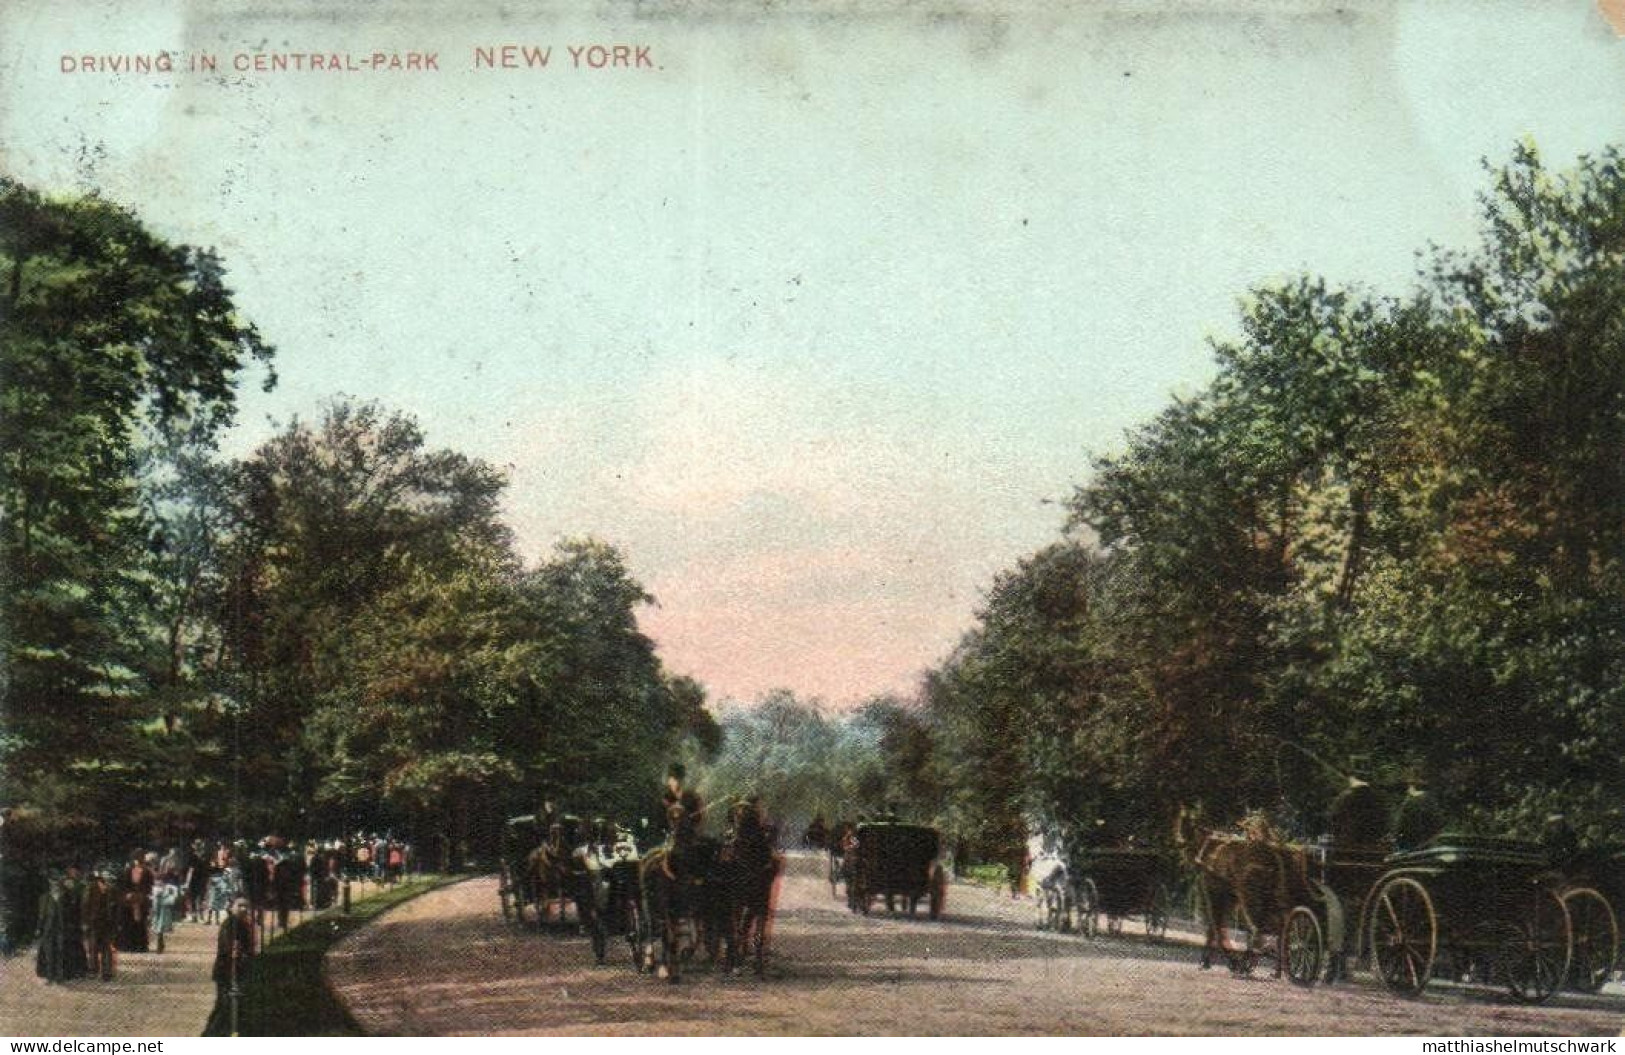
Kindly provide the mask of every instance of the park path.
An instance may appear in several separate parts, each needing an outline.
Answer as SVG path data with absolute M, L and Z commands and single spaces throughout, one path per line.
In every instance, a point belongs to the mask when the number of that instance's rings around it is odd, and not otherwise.
M 1270 977 L 1267 969 L 1248 979 L 1197 969 L 1193 933 L 1155 944 L 1135 935 L 1093 938 L 1036 932 L 1032 902 L 955 884 L 942 922 L 853 915 L 831 895 L 817 859 L 793 856 L 782 890 L 768 979 L 723 978 L 701 967 L 675 986 L 633 973 L 622 944 L 609 967 L 595 967 L 585 938 L 507 925 L 499 915 L 495 879 L 472 880 L 428 894 L 389 912 L 333 949 L 327 960 L 329 982 L 363 1030 L 390 1035 L 604 1034 L 1063 1034 L 1509 1035 L 1617 1035 L 1625 1025 L 1625 999 L 1613 984 L 1602 997 L 1562 994 L 1546 1007 L 1523 1007 L 1481 990 L 1441 986 L 1417 1000 L 1397 999 L 1364 974 L 1351 983 L 1305 990 Z
M 0 1034 L 11 1036 L 73 1037 L 126 1036 L 197 1036 L 202 1033 L 215 1002 L 215 987 L 211 979 L 217 926 L 182 922 L 168 938 L 165 953 L 119 953 L 114 980 L 104 982 L 91 976 L 52 986 L 36 975 L 33 948 L 0 961 Z

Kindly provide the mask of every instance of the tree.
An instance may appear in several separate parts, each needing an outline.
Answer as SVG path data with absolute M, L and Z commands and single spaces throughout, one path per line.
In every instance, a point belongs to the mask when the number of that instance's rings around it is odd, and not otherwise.
M 183 441 L 204 452 L 234 413 L 236 380 L 249 361 L 269 362 L 272 352 L 252 326 L 238 320 L 219 259 L 207 250 L 172 245 L 148 231 L 130 212 L 98 198 L 50 200 L 9 179 L 0 179 L 0 379 L 0 557 L 6 585 L 0 618 L 6 627 L 4 764 L 26 804 L 58 819 L 89 818 L 106 825 L 104 839 L 122 839 L 130 802 L 151 797 L 139 782 L 144 724 L 162 715 L 152 693 L 165 686 L 171 666 L 151 664 L 173 628 L 150 616 L 150 583 L 164 574 L 161 526 L 144 499 L 141 465 L 155 447 Z

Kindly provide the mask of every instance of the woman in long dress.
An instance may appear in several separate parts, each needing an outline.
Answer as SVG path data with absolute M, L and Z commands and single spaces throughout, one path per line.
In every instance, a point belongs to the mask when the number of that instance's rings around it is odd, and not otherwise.
M 36 973 L 49 984 L 64 982 L 67 976 L 66 967 L 65 944 L 66 934 L 62 901 L 62 884 L 54 880 L 40 900 L 37 936 Z
M 161 954 L 165 951 L 166 936 L 174 930 L 176 909 L 180 899 L 180 889 L 167 875 L 155 885 L 152 899 L 151 930 L 156 939 L 156 952 Z

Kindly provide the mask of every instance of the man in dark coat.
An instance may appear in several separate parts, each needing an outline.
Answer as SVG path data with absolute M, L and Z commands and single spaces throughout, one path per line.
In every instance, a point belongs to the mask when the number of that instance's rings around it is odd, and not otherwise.
M 119 906 L 118 897 L 104 873 L 98 872 L 93 875 L 83 901 L 82 924 L 90 957 L 90 966 L 104 981 L 112 979 L 114 972 L 114 948 L 119 922 Z
M 302 908 L 303 860 L 295 854 L 284 852 L 277 858 L 272 866 L 272 882 L 277 912 L 277 923 L 280 930 L 287 931 L 291 912 Z
M 669 817 L 673 806 L 681 806 L 687 819 L 697 830 L 703 819 L 704 807 L 701 795 L 685 786 L 686 768 L 680 763 L 674 763 L 669 766 L 662 795 L 661 809 L 657 816 L 657 834 L 663 839 L 669 839 L 672 833 Z
M 217 1001 L 215 1016 L 227 1015 L 233 987 L 245 979 L 249 965 L 254 954 L 254 939 L 251 908 L 246 898 L 237 898 L 232 904 L 230 912 L 220 926 L 217 936 L 217 951 L 212 970 L 212 976 L 217 988 Z

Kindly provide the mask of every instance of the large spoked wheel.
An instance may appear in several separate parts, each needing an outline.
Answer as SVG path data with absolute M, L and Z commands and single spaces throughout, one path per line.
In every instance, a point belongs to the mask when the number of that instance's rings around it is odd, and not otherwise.
M 1317 915 L 1309 907 L 1300 905 L 1293 908 L 1287 918 L 1281 938 L 1281 959 L 1288 977 L 1292 982 L 1301 986 L 1312 986 L 1319 980 L 1325 957 L 1325 943 L 1323 931 Z
M 1564 902 L 1555 892 L 1542 888 L 1534 893 L 1526 918 L 1515 922 L 1516 934 L 1501 946 L 1499 960 L 1507 989 L 1514 999 L 1524 1003 L 1540 1003 L 1548 999 L 1561 987 L 1569 972 L 1572 933 L 1568 914 Z
M 1086 877 L 1079 883 L 1076 894 L 1077 928 L 1084 937 L 1093 938 L 1098 935 L 1100 927 L 1100 901 L 1098 889 L 1092 879 Z
M 1151 901 L 1145 916 L 1145 924 L 1148 937 L 1154 940 L 1160 940 L 1166 936 L 1171 912 L 1172 896 L 1165 884 L 1158 883 L 1153 890 Z
M 1566 892 L 1562 899 L 1569 916 L 1573 940 L 1568 979 L 1569 988 L 1588 993 L 1596 993 L 1609 981 L 1617 961 L 1618 939 L 1618 922 L 1610 904 L 1602 894 L 1591 888 L 1575 888 Z
M 1437 916 L 1431 898 L 1420 882 L 1407 876 L 1397 876 L 1384 883 L 1373 899 L 1371 922 L 1371 952 L 1378 975 L 1391 991 L 1412 996 L 1420 994 L 1427 985 L 1432 973 L 1437 952 L 1438 932 Z

